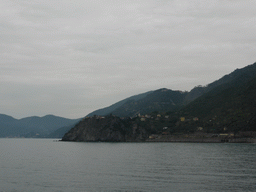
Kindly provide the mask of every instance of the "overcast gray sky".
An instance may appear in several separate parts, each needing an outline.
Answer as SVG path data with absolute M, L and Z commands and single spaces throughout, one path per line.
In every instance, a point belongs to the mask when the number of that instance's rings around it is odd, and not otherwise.
M 18 118 L 36 115 L 41 116 L 52 114 L 69 118 L 78 118 L 86 115 L 94 110 L 108 106 L 118 101 L 133 95 L 165 87 L 174 90 L 190 90 L 197 85 L 206 85 L 238 68 L 244 67 L 256 61 L 256 0 L 250 0 L 152 0 L 54 0 L 50 1 L 40 0 L 0 0 L 0 112 Z

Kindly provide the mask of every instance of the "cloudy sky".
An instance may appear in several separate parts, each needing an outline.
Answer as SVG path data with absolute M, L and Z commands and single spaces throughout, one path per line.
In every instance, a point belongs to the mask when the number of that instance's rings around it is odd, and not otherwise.
M 231 72 L 237 68 L 241 68 L 256 62 L 256 0 L 194 0 L 71 0 L 54 0 L 50 1 L 40 0 L 0 0 L 0 112 L 18 118 L 30 116 L 43 116 L 47 114 L 52 114 L 69 118 L 80 118 L 97 109 L 105 107 L 130 96 L 163 87 L 175 90 L 190 90 L 197 85 L 205 85 Z

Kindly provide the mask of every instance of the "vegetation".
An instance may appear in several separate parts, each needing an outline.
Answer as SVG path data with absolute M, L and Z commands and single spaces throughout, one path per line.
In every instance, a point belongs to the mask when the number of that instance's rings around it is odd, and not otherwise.
M 256 77 L 246 83 L 235 86 L 234 82 L 219 86 L 214 89 L 186 106 L 186 107 L 179 111 L 179 114 L 187 118 L 194 117 L 198 117 L 202 125 L 204 125 L 208 132 L 219 132 L 223 131 L 224 127 L 226 132 L 251 131 L 256 131 L 256 91 Z
M 236 71 L 204 87 L 199 85 L 189 92 L 174 91 L 166 89 L 160 89 L 148 94 L 143 98 L 136 100 L 129 100 L 111 112 L 114 115 L 122 117 L 122 124 L 125 128 L 123 133 L 131 136 L 131 130 L 135 127 L 139 130 L 147 131 L 144 136 L 153 134 L 162 135 L 180 135 L 197 133 L 220 134 L 231 133 L 236 135 L 240 132 L 256 132 L 256 63 Z M 83 129 L 83 125 L 79 128 Z M 117 131 L 121 128 L 116 128 Z
M 161 89 L 130 97 L 106 108 L 95 111 L 91 113 L 82 121 L 71 129 L 75 135 L 79 133 L 84 134 L 90 130 L 86 128 L 94 129 L 94 126 L 98 127 L 99 140 L 109 139 L 110 140 L 143 140 L 149 135 L 154 134 L 173 135 L 186 134 L 190 134 L 198 132 L 215 134 L 224 133 L 233 133 L 236 135 L 240 132 L 256 132 L 256 62 L 242 69 L 238 69 L 218 80 L 206 86 L 197 86 L 189 92 L 174 91 L 167 89 Z M 37 117 L 31 117 L 18 120 L 6 115 L 0 115 L 0 137 L 48 137 L 61 136 L 80 120 L 71 120 L 49 115 L 41 118 Z M 79 129 L 87 131 L 81 133 Z M 107 138 L 104 134 L 108 134 Z M 92 138 L 97 136 L 95 134 Z

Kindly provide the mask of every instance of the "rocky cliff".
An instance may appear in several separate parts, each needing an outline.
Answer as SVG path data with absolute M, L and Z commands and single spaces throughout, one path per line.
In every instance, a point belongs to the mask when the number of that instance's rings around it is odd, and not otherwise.
M 115 142 L 138 141 L 144 141 L 148 138 L 149 134 L 145 129 L 137 125 L 134 121 L 130 121 L 128 118 L 124 120 L 120 118 L 115 116 L 109 115 L 110 116 L 102 117 L 97 116 L 89 117 L 85 118 L 76 125 L 70 131 L 66 133 L 62 139 L 62 141 L 76 141 L 95 142 L 99 141 L 104 142 Z

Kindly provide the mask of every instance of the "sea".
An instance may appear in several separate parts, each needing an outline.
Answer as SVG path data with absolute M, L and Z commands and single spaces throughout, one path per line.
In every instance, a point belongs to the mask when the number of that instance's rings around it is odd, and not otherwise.
M 63 142 L 56 139 L 26 139 L 2 138 L 0 141 L 0 192 L 39 192 L 43 191 L 56 192 L 75 192 L 79 191 L 86 192 L 96 192 L 101 191 L 112 192 L 146 192 L 150 191 L 191 192 L 217 192 L 215 191 L 227 192 L 256 191 L 256 144 L 228 143 L 115 143 L 93 142 L 95 143 L 79 142 Z

